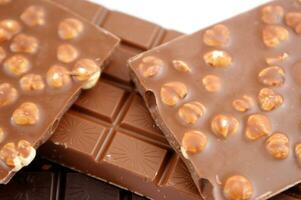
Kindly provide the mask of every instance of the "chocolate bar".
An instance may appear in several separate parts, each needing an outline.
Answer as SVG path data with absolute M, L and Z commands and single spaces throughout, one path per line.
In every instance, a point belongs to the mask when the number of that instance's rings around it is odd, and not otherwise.
M 35 149 L 43 143 L 51 136 L 61 117 L 78 96 L 81 89 L 89 89 L 95 85 L 105 63 L 119 42 L 117 38 L 106 31 L 94 26 L 86 20 L 68 11 L 61 6 L 45 0 L 40 1 L 36 0 L 0 0 L 0 62 L 1 66 L 0 79 L 0 183 L 7 183 L 15 173 L 32 161 L 36 153 Z M 102 44 L 94 47 L 96 43 Z
M 64 117 L 53 137 L 40 149 L 40 153 L 45 157 L 60 164 L 126 189 L 153 199 L 201 199 L 185 166 L 179 158 L 173 151 L 160 131 L 155 126 L 147 110 L 141 97 L 136 93 L 130 80 L 129 73 L 126 62 L 129 58 L 140 52 L 167 41 L 180 35 L 179 33 L 165 30 L 156 25 L 119 12 L 111 11 L 103 7 L 84 1 L 65 0 L 60 3 L 84 16 L 93 20 L 95 24 L 100 26 L 121 37 L 122 41 L 121 45 L 112 56 L 111 64 L 106 68 L 100 82 L 91 90 L 84 92 L 69 112 Z
M 301 2 L 296 0 L 277 0 L 248 12 L 167 44 L 136 56 L 129 61 L 132 72 L 132 76 L 152 115 L 157 124 L 163 132 L 171 145 L 181 156 L 188 167 L 199 191 L 205 198 L 226 199 L 265 199 L 293 186 L 301 181 L 301 162 L 300 110 L 300 95 L 298 89 L 300 85 L 300 57 L 299 53 L 301 42 L 300 32 L 301 16 Z

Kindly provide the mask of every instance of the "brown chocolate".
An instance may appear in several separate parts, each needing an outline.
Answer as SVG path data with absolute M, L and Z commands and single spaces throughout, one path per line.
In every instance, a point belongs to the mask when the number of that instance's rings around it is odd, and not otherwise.
M 143 96 L 157 124 L 164 133 L 172 147 L 181 155 L 189 169 L 196 185 L 204 197 L 219 199 L 266 199 L 296 184 L 301 182 L 300 147 L 300 103 L 299 99 L 300 73 L 300 48 L 301 2 L 297 0 L 277 0 L 238 16 L 188 36 L 183 37 L 162 46 L 136 56 L 129 61 L 133 77 L 139 91 Z M 185 64 L 189 70 L 181 71 L 175 69 L 174 64 L 175 60 Z M 150 56 L 156 63 L 150 63 L 147 67 L 142 67 Z M 179 111 L 188 104 L 190 105 L 184 115 L 179 115 Z M 152 76 L 144 76 L 150 69 L 156 69 Z M 200 106 L 195 106 L 193 102 L 198 102 Z
M 117 38 L 108 32 L 94 26 L 86 20 L 70 12 L 60 5 L 44 0 L 40 1 L 34 0 L 15 0 L 13 1 L 1 1 L 0 6 L 0 63 L 2 67 L 0 74 L 0 183 L 7 183 L 15 173 L 32 161 L 36 153 L 36 149 L 51 136 L 61 117 L 78 96 L 81 89 L 92 87 L 98 79 L 104 65 L 119 42 Z M 72 66 L 86 58 L 95 65 L 94 71 L 83 80 L 77 80 L 77 74 L 72 72 Z M 72 59 L 68 59 L 68 64 L 62 63 L 57 57 L 57 48 L 63 44 L 72 46 L 79 54 Z M 77 21 L 76 26 L 72 25 L 64 27 L 60 25 L 67 21 Z M 82 64 L 81 69 L 86 72 L 90 69 L 87 64 Z M 66 53 L 58 52 L 59 57 L 73 52 L 69 51 Z M 96 42 L 103 44 L 92 49 Z M 60 35 L 69 36 L 64 38 Z

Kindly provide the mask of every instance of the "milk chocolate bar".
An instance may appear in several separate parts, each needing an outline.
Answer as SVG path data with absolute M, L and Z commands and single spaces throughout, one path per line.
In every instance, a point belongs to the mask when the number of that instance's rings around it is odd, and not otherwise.
M 111 63 L 105 70 L 100 82 L 90 91 L 84 92 L 69 112 L 64 117 L 53 137 L 40 149 L 40 153 L 45 157 L 58 163 L 97 178 L 147 197 L 154 199 L 178 199 L 182 200 L 201 199 L 185 166 L 168 144 L 164 136 L 154 124 L 147 110 L 141 97 L 136 93 L 130 80 L 129 73 L 126 62 L 129 58 L 143 51 L 165 42 L 180 35 L 176 32 L 163 29 L 159 26 L 119 12 L 107 10 L 106 8 L 84 1 L 65 0 L 60 3 L 90 19 L 96 24 L 108 30 L 122 39 L 122 44 L 113 55 Z
M 0 183 L 7 183 L 14 174 L 32 161 L 36 153 L 35 149 L 47 140 L 52 134 L 63 114 L 77 98 L 81 89 L 87 89 L 92 87 L 96 84 L 105 63 L 119 42 L 117 38 L 106 31 L 94 26 L 86 20 L 70 12 L 61 6 L 46 0 L 0 0 L 0 64 L 1 68 L 0 77 Z
M 301 178 L 301 169 L 300 102 L 300 57 L 299 53 L 301 44 L 300 28 L 301 22 L 301 2 L 296 0 L 277 0 L 238 16 L 156 48 L 133 58 L 129 61 L 132 72 L 132 76 L 154 119 L 167 138 L 172 147 L 181 155 L 189 169 L 199 192 L 207 198 L 224 199 L 266 199 L 300 182 Z

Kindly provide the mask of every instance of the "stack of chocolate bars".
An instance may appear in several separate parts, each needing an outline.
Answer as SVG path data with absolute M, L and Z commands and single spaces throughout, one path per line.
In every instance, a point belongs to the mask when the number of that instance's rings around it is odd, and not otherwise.
M 209 199 L 246 200 L 257 199 L 294 200 L 301 199 L 301 154 L 301 97 L 301 55 L 301 0 L 276 0 L 235 17 L 186 36 L 178 32 L 165 29 L 157 25 L 84 0 L 0 0 L 0 184 L 0 200 L 140 200 L 144 199 L 167 200 L 204 200 Z

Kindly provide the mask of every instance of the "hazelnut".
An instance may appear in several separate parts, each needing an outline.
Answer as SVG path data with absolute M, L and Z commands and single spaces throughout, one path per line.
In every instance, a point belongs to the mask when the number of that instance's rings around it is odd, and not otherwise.
M 31 67 L 31 65 L 29 61 L 25 56 L 19 55 L 15 55 L 7 59 L 4 63 L 4 69 L 10 74 L 16 76 L 20 76 L 25 73 L 29 71 Z
M 14 20 L 7 19 L 5 20 L 0 21 L 0 43 L 4 41 L 10 40 L 14 35 L 20 32 L 22 28 L 19 22 L 18 22 Z
M 71 80 L 70 73 L 65 67 L 59 65 L 55 65 L 51 67 L 50 67 L 47 73 L 47 81 L 48 85 L 54 88 L 61 88 L 69 84 L 70 84 Z
M 238 131 L 239 125 L 239 121 L 234 117 L 229 115 L 225 115 L 219 114 L 214 117 L 211 123 L 211 128 L 214 134 L 217 136 L 224 138 L 224 139 L 234 134 Z
M 18 143 L 17 148 L 19 156 L 20 159 L 23 166 L 27 166 L 28 165 L 32 162 L 35 157 L 36 153 L 36 151 L 28 141 L 24 140 L 20 140 Z
M 18 152 L 14 143 L 7 143 L 1 148 L 0 153 L 0 158 L 4 161 L 7 166 L 13 168 L 12 171 L 19 171 L 22 167 L 21 161 L 19 157 L 18 156 Z
M 275 56 L 277 57 L 270 57 L 266 58 L 266 63 L 270 65 L 273 65 L 277 63 L 277 62 L 281 62 L 285 61 L 288 57 L 288 54 L 286 53 L 280 53 L 282 54 Z
M 208 141 L 207 136 L 203 133 L 199 131 L 195 131 L 189 131 L 184 134 L 182 141 L 182 146 L 185 151 L 185 152 L 193 154 L 198 153 L 203 151 L 207 145 Z
M 283 159 L 287 158 L 289 153 L 289 149 L 288 145 L 289 141 L 288 137 L 285 134 L 281 133 L 275 133 L 268 138 L 265 144 L 266 149 L 270 155 L 272 155 L 274 158 L 282 160 Z
M 5 137 L 5 132 L 4 131 L 0 126 L 0 144 L 4 141 Z
M 284 15 L 284 10 L 281 6 L 275 5 L 277 6 L 269 5 L 267 6 L 265 6 L 262 10 L 262 20 L 264 23 L 271 24 L 276 24 L 281 23 Z
M 0 5 L 4 5 L 11 2 L 13 0 L 0 0 Z
M 146 56 L 148 57 L 144 57 L 138 67 L 141 75 L 146 78 L 154 77 L 154 76 L 158 75 L 164 66 L 165 65 L 163 61 L 160 59 L 156 57 L 152 56 Z
M 24 34 L 18 34 L 13 40 L 10 46 L 10 48 L 12 52 L 25 53 L 33 54 L 36 53 L 39 46 L 39 44 L 38 40 L 34 37 Z
M 264 69 L 260 72 L 258 78 L 259 76 L 259 81 L 263 84 L 267 86 L 269 86 L 278 87 L 283 85 L 285 81 L 285 72 L 283 68 L 276 66 L 272 66 Z
M 203 38 L 204 43 L 208 45 L 208 46 L 219 47 L 223 47 L 228 45 L 230 40 L 230 33 L 229 29 L 225 25 L 219 24 L 205 31 Z
M 16 89 L 11 85 L 7 83 L 4 83 L 0 84 L 0 109 L 3 105 L 4 106 L 14 103 L 18 96 L 18 93 Z
M 0 65 L 4 59 L 5 59 L 7 55 L 3 47 L 0 47 Z
M 20 79 L 20 84 L 21 88 L 25 91 L 32 91 L 43 90 L 45 86 L 43 79 L 41 75 L 33 74 L 28 74 L 24 76 Z
M 36 124 L 39 120 L 40 116 L 40 112 L 39 109 L 36 104 L 35 104 L 31 102 L 26 102 L 22 104 L 21 104 L 19 108 L 18 108 L 13 112 L 12 119 L 15 124 L 20 125 L 32 125 Z
M 180 72 L 191 72 L 191 69 L 188 65 L 188 64 L 183 61 L 179 60 L 173 60 L 172 62 L 175 69 Z
M 279 45 L 282 42 L 286 40 L 288 40 L 289 34 L 289 33 L 284 27 L 276 25 L 268 25 L 263 28 L 262 36 L 264 44 L 268 47 L 275 47 Z
M 77 19 L 72 18 L 69 18 L 65 19 L 61 22 L 60 23 L 58 29 L 58 33 L 61 38 L 65 40 L 68 40 L 73 39 L 79 36 L 83 31 L 84 27 L 82 22 Z
M 209 75 L 205 76 L 202 80 L 202 82 L 205 88 L 208 92 L 218 92 L 221 88 L 221 81 L 219 77 L 214 75 Z
M 232 58 L 227 52 L 219 50 L 212 50 L 214 51 L 207 52 L 203 57 L 206 64 L 212 67 L 223 68 L 227 67 L 232 64 Z
M 301 164 L 301 143 L 300 143 L 296 145 L 295 148 L 295 155 L 300 166 Z
M 69 63 L 75 61 L 75 58 L 76 60 L 78 56 L 78 52 L 76 48 L 69 44 L 63 44 L 59 46 L 57 52 L 57 59 L 62 62 L 65 63 Z
M 283 100 L 284 101 L 282 96 L 274 92 L 272 89 L 268 88 L 264 88 L 262 89 L 261 89 L 258 95 L 258 98 L 261 109 L 265 111 L 271 111 L 277 108 L 283 104 Z
M 249 115 L 247 122 L 247 126 L 246 131 L 245 133 L 247 138 L 251 140 L 256 140 L 261 138 L 262 137 L 270 135 L 272 130 L 272 126 L 271 122 L 267 116 L 260 114 L 254 114 L 250 116 Z
M 294 28 L 294 29 L 297 34 L 301 34 L 301 13 L 299 12 L 289 12 L 288 14 L 287 12 L 285 19 L 286 17 L 286 24 L 291 27 Z
M 162 102 L 167 105 L 171 106 L 175 106 L 180 100 L 185 98 L 188 92 L 186 85 L 180 82 L 170 82 L 165 84 L 161 87 L 161 89 L 160 94 Z
M 242 112 L 246 112 L 250 110 L 254 104 L 254 102 L 252 98 L 252 97 L 245 95 L 241 98 L 237 99 L 232 102 L 232 105 L 236 111 Z
M 44 25 L 45 23 L 45 13 L 44 9 L 40 6 L 38 6 L 32 5 L 34 6 L 30 6 L 21 14 L 21 18 L 24 23 L 29 26 L 35 26 Z
M 247 200 L 251 199 L 253 192 L 253 188 L 252 184 L 246 177 L 238 175 L 228 177 L 224 185 L 224 193 L 225 197 L 229 200 Z
M 185 123 L 190 124 L 195 124 L 198 119 L 204 115 L 206 110 L 203 104 L 197 101 L 192 101 L 194 102 L 186 103 L 180 107 L 178 111 L 178 115 L 182 121 L 183 120 Z
M 79 81 L 83 81 L 87 82 L 81 87 L 84 89 L 89 89 L 95 86 L 101 74 L 101 70 L 100 68 L 93 60 L 89 59 L 82 59 L 78 61 L 77 61 L 72 70 L 72 74 L 75 79 Z

